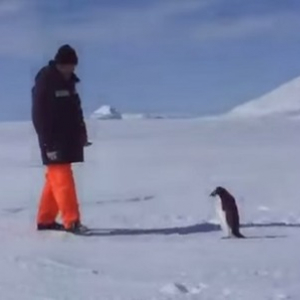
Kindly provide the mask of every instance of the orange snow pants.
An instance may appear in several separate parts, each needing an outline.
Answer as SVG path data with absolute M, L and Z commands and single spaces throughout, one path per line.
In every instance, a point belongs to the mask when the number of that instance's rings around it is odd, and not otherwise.
M 54 222 L 59 212 L 60 212 L 64 227 L 69 228 L 75 222 L 80 220 L 80 216 L 73 173 L 71 168 L 71 164 L 56 164 L 52 165 L 48 165 L 45 173 L 46 181 L 42 193 L 38 210 L 37 222 L 41 224 L 49 224 Z

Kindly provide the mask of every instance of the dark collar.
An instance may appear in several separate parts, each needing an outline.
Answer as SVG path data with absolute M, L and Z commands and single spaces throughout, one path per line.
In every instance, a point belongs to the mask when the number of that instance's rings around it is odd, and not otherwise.
M 48 64 L 49 67 L 54 71 L 59 73 L 59 72 L 56 67 L 55 61 L 54 60 L 50 60 Z M 80 80 L 76 74 L 74 73 L 73 72 L 70 80 L 76 83 L 80 82 Z

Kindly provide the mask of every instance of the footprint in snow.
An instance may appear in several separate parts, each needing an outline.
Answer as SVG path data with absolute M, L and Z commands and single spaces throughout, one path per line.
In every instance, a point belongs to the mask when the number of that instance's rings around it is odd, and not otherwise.
M 189 287 L 183 283 L 175 282 L 176 283 L 171 283 L 167 285 L 166 285 L 159 291 L 162 293 L 167 295 L 186 294 L 194 295 L 199 294 L 205 289 L 207 288 L 207 285 L 202 283 L 194 287 Z
M 100 205 L 115 204 L 129 203 L 142 202 L 152 200 L 154 199 L 154 196 L 152 196 L 148 195 L 150 196 L 135 197 L 124 199 L 117 199 L 104 201 L 104 200 L 97 201 L 96 204 Z
M 275 300 L 288 300 L 293 299 L 291 297 L 285 294 L 277 294 L 274 299 Z
M 222 295 L 225 297 L 230 297 L 232 295 L 232 291 L 229 289 L 227 288 L 223 290 Z
M 266 206 L 259 206 L 258 209 L 260 211 L 266 211 L 264 212 L 269 211 L 270 211 L 270 208 Z
M 188 290 L 183 284 L 179 283 L 173 283 L 166 285 L 160 289 L 161 293 L 168 295 L 175 295 L 179 293 L 182 294 L 187 294 L 188 292 Z
M 17 207 L 15 208 L 10 208 L 2 209 L 3 211 L 9 214 L 16 214 L 24 211 L 27 209 L 24 207 Z

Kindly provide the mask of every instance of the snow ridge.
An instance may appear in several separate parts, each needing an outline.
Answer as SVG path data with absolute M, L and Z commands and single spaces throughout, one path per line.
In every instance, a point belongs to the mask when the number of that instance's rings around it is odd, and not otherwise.
M 280 86 L 274 90 L 258 98 L 244 104 L 238 106 L 231 110 L 227 115 L 234 117 L 249 117 L 272 116 L 289 116 L 300 115 L 300 76 Z

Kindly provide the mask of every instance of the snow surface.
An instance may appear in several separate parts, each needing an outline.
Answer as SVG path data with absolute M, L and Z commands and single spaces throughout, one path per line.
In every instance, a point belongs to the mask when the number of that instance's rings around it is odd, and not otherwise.
M 142 120 L 146 119 L 147 120 L 152 119 L 150 120 L 159 119 L 189 119 L 199 117 L 197 116 L 192 114 L 176 113 L 121 113 L 115 108 L 109 105 L 103 105 L 98 109 L 91 114 L 91 119 L 104 120 L 116 120 L 114 119 L 121 120 Z
M 1 185 L 0 216 L 0 295 L 3 300 L 128 300 L 198 299 L 209 300 L 279 300 L 300 298 L 300 261 L 298 247 L 300 240 L 299 182 L 300 178 L 299 139 L 300 123 L 296 121 L 255 119 L 246 121 L 172 120 L 132 122 L 100 122 L 90 120 L 88 127 L 93 146 L 86 148 L 86 163 L 73 166 L 81 205 L 83 222 L 92 227 L 102 229 L 96 237 L 77 237 L 63 233 L 35 232 L 35 216 L 43 181 L 44 170 L 41 166 L 35 135 L 29 123 L 4 123 L 0 125 L 0 179 Z M 222 239 L 222 233 L 215 217 L 214 200 L 207 196 L 217 185 L 223 185 L 235 195 L 240 209 L 242 225 L 241 231 L 248 239 Z
M 229 112 L 227 115 L 233 117 L 251 117 L 274 116 L 282 115 L 287 116 L 291 116 L 300 115 L 300 76 L 280 86 L 271 92 L 266 94 L 259 98 L 238 106 Z
M 122 119 L 122 117 L 121 113 L 116 110 L 115 108 L 108 105 L 103 105 L 92 114 L 91 117 L 93 119 L 107 120 L 108 119 Z

